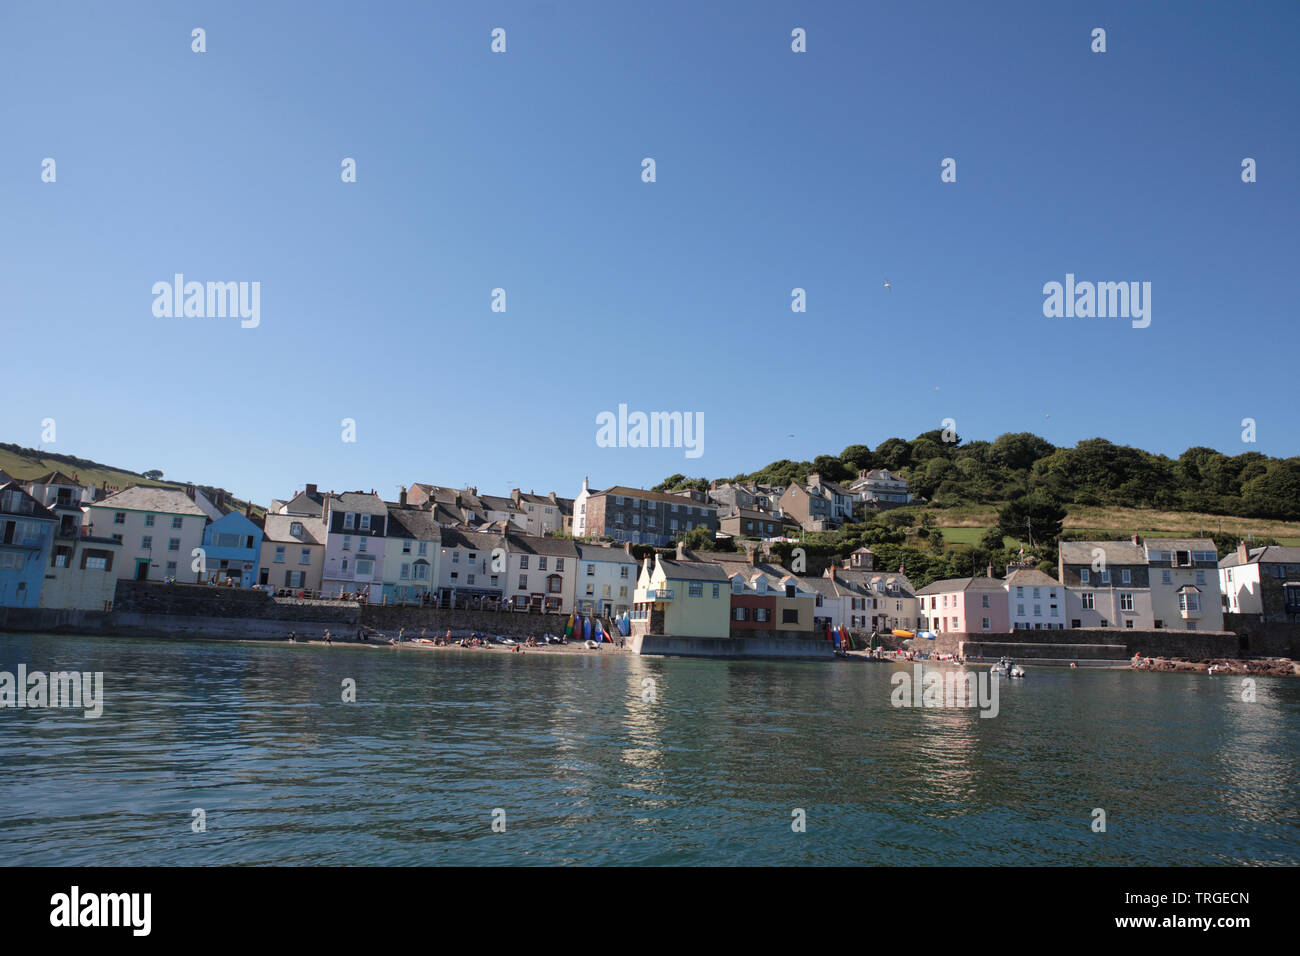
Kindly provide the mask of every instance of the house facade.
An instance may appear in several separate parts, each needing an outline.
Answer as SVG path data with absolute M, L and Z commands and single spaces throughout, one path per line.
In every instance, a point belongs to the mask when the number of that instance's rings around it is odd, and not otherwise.
M 1241 541 L 1236 551 L 1219 560 L 1220 585 L 1225 612 L 1252 616 L 1263 622 L 1275 621 L 1300 622 L 1300 547 L 1266 546 L 1251 548 Z
M 917 591 L 920 607 L 920 615 L 925 619 L 927 628 L 936 633 L 1004 633 L 1010 630 L 1007 597 L 1002 580 L 989 576 L 939 580 Z
M 517 609 L 568 614 L 573 608 L 578 569 L 579 553 L 573 541 L 561 538 L 548 538 L 520 535 L 505 535 L 507 573 L 504 577 L 504 598 Z
M 619 543 L 649 544 L 658 547 L 665 547 L 682 534 L 701 526 L 714 533 L 718 530 L 717 505 L 683 494 L 677 495 L 618 486 L 599 492 L 590 492 L 584 478 L 584 488 L 579 497 L 581 516 L 575 511 L 575 537 L 607 537 Z
M 649 634 L 702 638 L 727 638 L 731 632 L 731 584 L 726 571 L 716 563 L 665 559 L 657 553 L 652 559 L 647 557 L 639 575 L 631 617 L 633 639 Z
M 1150 629 L 1155 626 L 1149 568 L 1145 549 L 1136 541 L 1085 541 L 1081 542 L 1061 542 L 1058 551 L 1058 578 L 1065 591 L 1065 618 L 1070 628 L 1110 627 Z
M 386 539 L 383 584 L 383 598 L 386 603 L 430 603 L 438 585 L 438 563 L 441 553 L 442 531 L 433 509 L 390 502 L 388 506 L 388 530 Z
M 115 564 L 116 579 L 160 581 L 173 580 L 188 583 L 198 583 L 203 579 L 199 570 L 207 516 L 195 500 L 193 487 L 186 490 L 139 485 L 115 493 L 86 507 L 86 518 L 91 536 L 111 538 L 121 543 L 121 549 Z
M 859 472 L 859 477 L 849 485 L 849 488 L 861 502 L 871 505 L 900 505 L 910 503 L 912 498 L 908 490 L 907 480 L 883 468 Z
M 260 585 L 316 593 L 322 591 L 327 525 L 319 513 L 315 515 L 289 512 L 265 515 L 257 581 Z
M 627 547 L 615 547 L 584 543 L 575 543 L 578 553 L 578 570 L 575 585 L 576 610 L 585 614 L 595 613 L 608 617 L 630 611 L 635 594 L 638 579 L 637 564 Z
M 242 587 L 250 587 L 258 582 L 263 538 L 263 529 L 253 522 L 247 514 L 231 509 L 204 527 L 202 548 L 203 552 L 199 574 L 200 580 L 211 583 L 221 584 L 233 579 Z
M 1144 543 L 1151 584 L 1153 627 L 1160 628 L 1223 631 L 1223 617 L 1217 548 L 1211 539 L 1148 538 Z
M 40 606 L 42 587 L 53 549 L 58 517 L 13 480 L 0 486 L 0 607 L 35 608 Z
M 387 505 L 377 494 L 358 491 L 325 496 L 326 543 L 322 579 L 322 592 L 327 596 L 337 598 L 349 593 L 376 603 L 382 601 L 388 513 Z
M 1021 568 L 1013 571 L 1003 580 L 1007 594 L 1010 630 L 1065 629 L 1067 622 L 1065 588 L 1056 580 L 1038 570 Z

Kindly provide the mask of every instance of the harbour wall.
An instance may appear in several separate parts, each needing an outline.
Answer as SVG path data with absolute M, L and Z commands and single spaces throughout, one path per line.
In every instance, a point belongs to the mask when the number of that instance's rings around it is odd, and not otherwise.
M 784 635 L 780 632 L 773 632 L 767 637 L 682 637 L 653 634 L 635 635 L 631 640 L 632 649 L 641 655 L 740 659 L 753 658 L 834 660 L 833 646 L 825 639 L 811 639 L 806 636 Z

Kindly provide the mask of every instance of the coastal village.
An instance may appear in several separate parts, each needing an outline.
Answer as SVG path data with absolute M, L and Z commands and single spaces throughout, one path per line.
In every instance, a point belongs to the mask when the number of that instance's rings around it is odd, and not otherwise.
M 627 636 L 643 652 L 803 656 L 813 649 L 875 646 L 874 635 L 923 635 L 952 651 L 952 637 L 999 647 L 999 636 L 1034 631 L 1225 632 L 1225 617 L 1257 623 L 1300 622 L 1300 547 L 1240 547 L 1220 560 L 1208 537 L 1061 542 L 1055 578 L 1029 562 L 914 588 L 904 568 L 881 568 L 865 546 L 811 574 L 796 560 L 783 565 L 771 546 L 852 521 L 856 509 L 897 507 L 911 502 L 906 480 L 886 469 L 871 469 L 847 485 L 825 481 L 815 472 L 784 487 L 717 481 L 706 491 L 661 492 L 622 486 L 594 489 L 585 477 L 575 498 L 514 490 L 500 496 L 418 482 L 403 488 L 394 502 L 373 491 L 324 491 L 312 483 L 273 503 L 264 514 L 233 506 L 228 494 L 141 484 L 123 488 L 95 487 L 58 471 L 22 481 L 0 472 L 0 607 L 111 612 L 122 581 L 261 590 L 278 601 L 392 606 L 588 617 L 606 634 Z M 679 539 L 700 528 L 714 540 L 733 539 L 734 550 L 690 550 Z M 1074 646 L 1120 646 L 1123 637 L 1078 639 Z M 1037 635 L 1039 645 L 1066 644 L 1065 636 Z

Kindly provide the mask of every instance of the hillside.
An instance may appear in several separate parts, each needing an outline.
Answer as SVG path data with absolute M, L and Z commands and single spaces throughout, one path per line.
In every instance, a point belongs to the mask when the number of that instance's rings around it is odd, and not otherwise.
M 153 479 L 133 471 L 66 454 L 27 448 L 8 443 L 0 443 L 0 469 L 18 479 L 32 479 L 54 471 L 61 471 L 70 476 L 75 475 L 81 483 L 95 485 L 99 487 L 112 486 L 124 488 L 134 485 L 145 485 L 183 489 L 191 482 Z M 226 493 L 232 508 L 241 509 L 248 503 Z M 219 488 L 198 482 L 192 483 L 209 496 Z M 264 508 L 254 504 L 254 514 L 264 514 Z

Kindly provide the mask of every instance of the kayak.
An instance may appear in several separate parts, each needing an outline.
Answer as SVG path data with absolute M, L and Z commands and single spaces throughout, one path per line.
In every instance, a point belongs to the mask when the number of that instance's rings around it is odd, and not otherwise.
M 914 632 L 902 629 L 893 629 L 891 635 L 902 638 L 912 638 L 916 635 Z

